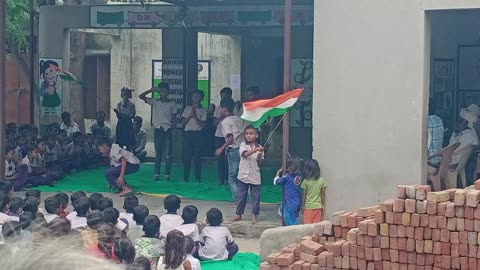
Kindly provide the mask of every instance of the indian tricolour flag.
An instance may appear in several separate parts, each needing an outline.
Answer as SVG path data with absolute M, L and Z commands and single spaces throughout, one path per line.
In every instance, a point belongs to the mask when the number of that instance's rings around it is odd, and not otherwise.
M 78 80 L 76 76 L 70 72 L 62 70 L 62 69 L 54 65 L 50 64 L 50 68 L 51 68 L 56 71 L 59 77 L 63 80 L 68 81 L 72 81 L 77 82 L 81 84 L 84 84 L 79 80 Z
M 287 113 L 290 108 L 295 104 L 303 92 L 303 88 L 301 89 L 297 89 L 286 92 L 285 93 L 270 99 L 266 99 L 243 103 L 243 113 L 241 117 L 244 121 L 248 122 L 256 128 L 260 127 L 263 122 L 269 117 L 279 116 Z

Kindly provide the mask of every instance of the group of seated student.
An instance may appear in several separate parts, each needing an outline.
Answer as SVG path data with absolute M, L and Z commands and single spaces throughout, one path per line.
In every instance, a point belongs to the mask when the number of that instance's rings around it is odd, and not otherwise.
M 80 132 L 76 123 L 72 121 L 70 113 L 66 112 L 62 113 L 62 123 L 53 123 L 48 126 L 46 132 L 41 137 L 38 127 L 31 125 L 24 125 L 17 127 L 16 123 L 8 123 L 6 129 L 6 147 L 4 151 L 5 163 L 5 179 L 10 180 L 16 192 L 26 186 L 55 185 L 56 181 L 63 179 L 66 173 L 74 173 L 83 169 L 89 169 L 109 164 L 109 158 L 101 154 L 96 146 L 97 139 L 104 137 L 111 138 L 111 129 L 105 122 L 105 113 L 100 111 L 96 115 L 96 120 L 90 124 L 85 135 Z M 145 159 L 146 132 L 142 127 L 143 119 L 138 116 L 134 120 L 134 128 L 137 138 L 134 153 L 141 160 Z
M 58 193 L 41 201 L 40 190 L 27 190 L 23 198 L 17 197 L 9 182 L 0 182 L 0 250 L 3 258 L 26 250 L 47 249 L 53 240 L 56 246 L 68 241 L 68 250 L 77 249 L 81 252 L 89 254 L 92 259 L 99 258 L 120 266 L 118 269 L 142 270 L 147 269 L 170 269 L 197 270 L 201 269 L 200 261 L 209 260 L 230 260 L 238 251 L 238 247 L 235 243 L 229 230 L 222 225 L 223 219 L 220 209 L 212 208 L 207 213 L 207 226 L 200 231 L 197 222 L 198 209 L 192 205 L 184 206 L 181 216 L 177 213 L 180 209 L 181 199 L 175 195 L 168 195 L 164 200 L 164 208 L 168 212 L 160 217 L 151 213 L 147 207 L 141 204 L 135 195 L 125 196 L 122 213 L 114 207 L 113 200 L 98 193 L 94 193 L 89 196 L 83 192 L 74 192 L 69 196 L 64 193 Z

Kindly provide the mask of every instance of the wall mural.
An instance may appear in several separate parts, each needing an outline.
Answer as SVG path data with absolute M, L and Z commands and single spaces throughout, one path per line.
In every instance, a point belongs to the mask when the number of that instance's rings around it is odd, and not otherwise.
M 62 68 L 62 59 L 52 58 L 40 58 L 39 67 L 40 76 L 39 79 L 40 80 L 39 84 L 40 104 L 41 108 L 40 113 L 40 124 L 47 124 L 53 122 L 59 122 L 62 110 L 61 111 L 62 95 L 62 82 L 57 71 L 57 70 Z

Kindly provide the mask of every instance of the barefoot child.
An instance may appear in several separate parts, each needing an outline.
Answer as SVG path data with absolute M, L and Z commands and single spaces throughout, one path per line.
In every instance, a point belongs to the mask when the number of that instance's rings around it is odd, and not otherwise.
M 181 231 L 173 230 L 168 233 L 166 240 L 165 251 L 165 256 L 160 258 L 157 270 L 192 270 L 190 262 L 187 258 L 185 251 L 185 238 Z
M 323 209 L 325 205 L 325 190 L 327 186 L 324 178 L 320 176 L 320 168 L 318 163 L 316 160 L 310 159 L 305 162 L 304 175 L 305 180 L 302 181 L 301 187 L 304 191 L 302 195 L 302 211 L 304 215 L 304 224 L 318 223 L 322 220 Z
M 299 212 L 301 207 L 301 193 L 300 186 L 302 182 L 301 175 L 303 168 L 304 163 L 302 159 L 298 158 L 293 158 L 288 160 L 287 165 L 287 169 L 286 173 L 282 175 L 282 168 L 277 173 L 277 175 L 274 179 L 274 185 L 284 185 L 285 192 L 285 196 L 282 203 L 281 207 L 281 211 L 283 211 L 283 217 L 285 225 L 297 225 L 298 223 Z
M 130 174 L 135 173 L 139 170 L 140 162 L 136 156 L 131 152 L 127 150 L 122 148 L 117 144 L 112 144 L 109 138 L 101 138 L 98 142 L 97 146 L 99 150 L 102 154 L 108 154 L 110 158 L 111 167 L 106 171 L 105 177 L 111 186 L 115 188 L 119 193 L 120 196 L 124 196 L 132 191 L 131 187 L 127 184 L 124 178 L 126 174 Z
M 260 208 L 261 177 L 259 164 L 263 158 L 263 147 L 256 143 L 258 136 L 257 129 L 249 125 L 245 130 L 245 142 L 240 143 L 240 155 L 241 157 L 239 165 L 238 180 L 237 184 L 238 190 L 238 202 L 236 211 L 236 215 L 233 219 L 233 221 L 238 221 L 242 219 L 247 201 L 248 192 L 250 189 L 250 193 L 252 204 L 252 212 L 253 216 L 252 220 L 252 224 L 256 224 Z
M 223 222 L 223 216 L 221 211 L 216 208 L 212 208 L 207 213 L 207 220 L 208 226 L 203 229 L 200 238 L 200 242 L 201 244 L 198 249 L 198 253 L 200 260 L 228 260 L 232 259 L 239 249 L 227 227 L 221 225 Z

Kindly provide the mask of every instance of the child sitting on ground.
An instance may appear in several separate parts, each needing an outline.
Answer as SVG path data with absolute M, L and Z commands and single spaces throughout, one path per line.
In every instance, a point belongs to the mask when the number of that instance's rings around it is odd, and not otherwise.
M 98 210 L 103 212 L 106 208 L 113 207 L 113 200 L 111 198 L 105 197 L 103 197 L 99 199 L 97 205 Z
M 46 176 L 52 181 L 57 181 L 63 178 L 64 178 L 64 174 L 61 168 L 57 166 L 52 166 L 48 168 L 47 168 L 45 160 L 44 155 L 46 151 L 46 145 L 45 140 L 41 139 L 37 139 L 35 147 L 36 147 L 37 151 L 37 158 L 33 160 L 33 162 L 32 166 L 34 166 L 35 170 L 39 170 L 40 171 L 45 172 Z
M 185 245 L 186 259 L 190 262 L 192 269 L 193 270 L 201 270 L 201 265 L 199 260 L 192 255 L 195 254 L 197 249 L 194 241 L 191 237 L 185 236 Z
M 0 226 L 9 221 L 19 221 L 19 218 L 15 216 L 10 216 L 7 214 L 9 209 L 10 198 L 9 198 L 8 194 L 6 194 L 2 192 L 0 192 Z
M 60 200 L 56 197 L 50 197 L 46 199 L 45 199 L 44 203 L 47 214 L 44 215 L 44 217 L 47 223 L 49 223 L 53 220 L 58 217 L 58 214 L 61 210 L 61 204 Z
M 110 207 L 103 210 L 104 219 L 106 223 L 110 223 L 114 225 L 116 229 L 115 236 L 117 238 L 125 237 L 126 236 L 127 228 L 126 224 L 120 221 L 119 220 L 119 212 L 116 208 Z
M 135 195 L 131 194 L 132 195 L 127 195 L 124 200 L 123 208 L 125 212 L 120 213 L 120 218 L 124 221 L 126 221 L 129 226 L 129 227 L 133 227 L 135 225 L 135 221 L 133 219 L 133 210 L 137 205 L 138 207 L 139 203 L 138 199 Z
M 164 200 L 164 208 L 168 212 L 160 217 L 161 226 L 160 230 L 160 234 L 162 237 L 166 237 L 168 233 L 172 230 L 176 228 L 184 223 L 183 219 L 177 214 L 178 209 L 180 209 L 181 200 L 178 196 L 174 195 L 168 195 Z
M 98 210 L 98 202 L 102 197 L 103 199 L 103 195 L 99 193 L 94 193 L 89 196 L 90 201 L 90 210 L 95 211 L 93 210 Z
M 233 219 L 233 221 L 237 221 L 241 220 L 245 210 L 249 189 L 252 205 L 252 224 L 256 224 L 260 209 L 261 178 L 259 163 L 263 160 L 263 147 L 257 144 L 258 134 L 257 129 L 249 125 L 244 131 L 245 137 L 245 141 L 240 144 L 240 159 L 237 184 L 238 192 L 238 198 L 236 211 L 236 215 Z
M 299 158 L 290 158 L 287 163 L 287 171 L 282 175 L 282 169 L 277 171 L 277 175 L 274 179 L 274 185 L 284 185 L 284 191 L 285 195 L 281 206 L 280 207 L 280 211 L 283 211 L 283 216 L 285 225 L 297 225 L 298 223 L 299 212 L 301 207 L 301 193 L 300 186 L 302 182 L 301 173 L 303 169 L 304 165 L 304 161 Z M 278 213 L 282 216 L 282 212 Z
M 15 160 L 15 151 L 13 147 L 7 147 L 5 154 L 5 179 L 11 182 L 12 186 L 16 192 L 22 189 L 26 183 L 28 175 L 28 168 L 25 164 L 17 167 Z
M 78 170 L 83 169 L 86 162 L 87 161 L 84 147 L 85 147 L 83 135 L 81 132 L 75 132 L 72 136 L 72 142 L 67 145 L 68 155 L 71 162 L 74 170 Z
M 188 205 L 183 208 L 182 214 L 182 218 L 184 222 L 184 223 L 178 227 L 176 228 L 179 230 L 187 237 L 187 236 L 191 238 L 196 242 L 200 241 L 200 238 L 199 231 L 197 223 L 196 225 L 198 212 L 198 208 L 192 205 Z
M 302 181 L 301 187 L 304 191 L 302 195 L 302 210 L 304 217 L 304 224 L 316 223 L 321 222 L 325 204 L 325 194 L 326 184 L 325 179 L 321 177 L 319 164 L 316 160 L 310 159 L 305 162 L 304 175 L 305 180 Z
M 143 227 L 145 219 L 149 214 L 149 210 L 146 206 L 142 205 L 141 205 L 134 207 L 133 214 L 133 219 L 135 223 L 130 227 L 127 233 L 127 237 L 133 242 L 139 238 L 143 235 Z
M 98 210 L 94 210 L 88 214 L 86 219 L 87 221 L 87 225 L 88 227 L 84 230 L 81 231 L 82 238 L 84 243 L 84 248 L 88 250 L 89 249 L 93 247 L 98 245 L 98 237 L 97 230 L 99 226 L 105 223 L 103 214 L 99 211 Z
M 15 157 L 15 161 L 17 164 L 21 164 L 21 162 L 24 156 L 23 154 L 25 150 L 26 144 L 26 137 L 23 135 L 19 135 L 16 139 Z
M 55 182 L 51 178 L 47 176 L 45 169 L 34 167 L 34 162 L 38 157 L 38 153 L 36 148 L 31 147 L 27 147 L 26 150 L 27 154 L 22 161 L 22 165 L 26 165 L 28 173 L 26 184 L 29 184 L 33 186 L 45 185 L 54 186 Z
M 238 252 L 238 245 L 235 244 L 232 236 L 228 228 L 220 225 L 223 221 L 223 216 L 221 211 L 216 208 L 211 208 L 207 213 L 207 220 L 208 226 L 203 229 L 200 236 L 200 240 L 201 244 L 198 251 L 199 258 L 202 260 L 228 260 L 232 259 L 234 255 Z
M 35 215 L 38 213 L 38 209 L 37 200 L 35 197 L 30 197 L 32 196 L 25 198 L 23 201 L 22 208 L 24 212 L 29 212 Z
M 185 237 L 179 230 L 173 230 L 168 233 L 166 241 L 165 250 L 165 256 L 160 259 L 157 269 L 162 270 L 192 270 L 192 268 L 189 260 L 186 259 L 185 246 Z
M 60 192 L 54 195 L 54 196 L 58 198 L 60 200 L 61 204 L 61 212 L 59 213 L 59 217 L 66 218 L 69 214 L 66 210 L 67 206 L 68 208 L 69 198 L 67 194 L 63 192 Z
M 152 269 L 156 269 L 157 264 L 160 257 L 165 255 L 165 238 L 160 238 L 159 234 L 160 226 L 160 221 L 158 217 L 154 215 L 150 215 L 145 218 L 143 227 L 144 235 L 140 238 L 135 241 L 136 256 L 142 256 L 146 257 L 150 261 Z
M 77 200 L 82 197 L 86 197 L 86 193 L 82 191 L 75 191 L 77 192 L 73 192 L 70 197 L 70 202 L 71 200 L 72 204 Z M 68 214 L 66 218 L 70 220 L 74 218 L 77 215 L 76 211 L 72 211 L 72 212 Z M 68 204 L 68 199 L 67 202 Z M 113 207 L 113 202 L 112 205 Z
M 98 166 L 100 161 L 101 156 L 96 146 L 95 145 L 95 138 L 93 134 L 87 134 L 86 137 L 84 149 L 86 157 L 86 168 L 94 168 Z
M 76 214 L 76 216 L 70 219 L 71 224 L 71 228 L 74 229 L 81 230 L 86 228 L 87 226 L 87 217 L 88 211 L 90 207 L 90 202 L 88 198 L 86 197 L 80 197 L 80 198 L 76 200 L 73 204 Z
M 10 200 L 8 215 L 18 217 L 23 213 L 23 201 L 21 198 L 17 197 L 12 197 Z
M 27 190 L 25 193 L 25 198 L 35 198 L 36 200 L 36 204 L 38 208 L 38 212 L 42 214 L 46 214 L 47 213 L 45 209 L 40 207 L 39 208 L 41 197 L 41 193 L 39 190 L 35 190 L 31 189 L 33 190 Z
M 109 138 L 100 138 L 97 144 L 98 148 L 101 154 L 109 155 L 111 162 L 112 167 L 109 168 L 105 174 L 105 177 L 111 187 L 113 187 L 120 194 L 118 195 L 122 197 L 132 192 L 132 188 L 129 186 L 125 180 L 125 175 L 135 173 L 139 170 L 140 162 L 138 158 L 131 152 L 127 150 L 122 148 L 117 144 L 112 144 Z

